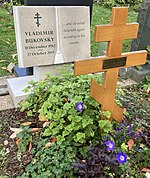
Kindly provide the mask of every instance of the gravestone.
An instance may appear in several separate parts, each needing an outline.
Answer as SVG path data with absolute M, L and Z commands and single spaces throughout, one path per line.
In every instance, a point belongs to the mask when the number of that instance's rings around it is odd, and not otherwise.
M 137 37 L 138 27 L 138 23 L 126 23 L 126 19 L 128 14 L 128 8 L 124 7 L 120 8 L 113 8 L 112 13 L 112 17 L 111 24 L 107 25 L 97 25 L 95 28 L 95 42 L 108 42 L 108 45 L 106 55 L 87 59 L 85 60 L 75 61 L 74 72 L 75 75 L 90 74 L 100 72 L 104 72 L 104 81 L 101 87 L 96 80 L 92 79 L 91 84 L 90 94 L 101 106 L 101 111 L 109 111 L 111 114 L 111 120 L 114 119 L 120 122 L 123 120 L 123 109 L 115 103 L 115 98 L 116 88 L 118 76 L 118 72 L 120 68 L 128 67 L 132 66 L 145 64 L 146 60 L 147 52 L 145 50 L 127 53 L 122 53 L 123 40 Z M 107 118 L 102 114 L 102 120 Z
M 25 5 L 28 6 L 89 6 L 90 8 L 90 20 L 92 17 L 92 12 L 93 0 L 63 0 L 64 1 L 60 0 L 43 0 L 45 1 L 41 0 L 24 0 Z M 21 76 L 32 75 L 36 73 L 38 72 L 36 71 L 43 71 L 44 74 L 45 70 L 43 70 L 43 67 L 41 68 L 36 67 L 36 69 L 31 67 L 25 68 L 20 68 L 16 66 L 14 68 L 14 72 L 16 75 L 17 76 Z M 49 70 L 51 70 L 55 73 L 56 72 L 57 74 L 57 67 L 51 67 L 50 65 Z M 48 69 L 48 67 L 45 68 Z
M 17 49 L 19 63 L 19 67 L 26 67 L 35 66 L 35 72 L 33 76 L 21 77 L 14 79 L 8 80 L 8 88 L 13 100 L 16 107 L 18 102 L 23 99 L 28 95 L 21 91 L 27 86 L 29 81 L 33 80 L 38 81 L 45 78 L 47 73 L 53 73 L 54 71 L 50 69 L 55 69 L 58 73 L 58 66 L 61 67 L 63 66 L 59 64 L 69 63 L 72 62 L 76 59 L 90 57 L 90 20 L 89 7 L 77 7 L 71 6 L 66 7 L 48 6 L 23 6 L 19 7 L 17 5 L 14 9 L 14 16 L 16 37 Z
M 144 0 L 139 11 L 137 21 L 139 24 L 138 38 L 133 40 L 132 42 L 131 51 L 144 50 L 146 49 L 149 44 L 150 47 L 150 0 Z M 120 76 L 124 77 L 122 78 L 127 78 L 129 77 L 133 79 L 138 82 L 140 82 L 146 77 L 144 76 L 150 75 L 150 64 L 146 63 L 145 65 L 141 66 L 142 67 L 141 70 L 139 70 L 135 67 L 129 68 L 128 70 L 126 69 L 122 69 L 120 72 Z M 147 60 L 150 60 L 150 55 L 148 55 L 147 58 Z
M 24 3 L 25 1 L 25 5 L 30 6 L 38 6 L 36 5 L 41 6 L 89 6 L 90 8 L 90 20 L 92 17 L 92 12 L 93 0 L 25 0 Z

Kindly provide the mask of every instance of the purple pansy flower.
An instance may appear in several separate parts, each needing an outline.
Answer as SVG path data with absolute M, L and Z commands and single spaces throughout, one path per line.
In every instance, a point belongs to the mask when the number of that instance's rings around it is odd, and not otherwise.
M 126 162 L 127 158 L 126 154 L 122 152 L 118 153 L 120 154 L 117 154 L 116 158 L 120 164 L 124 164 Z
M 76 105 L 76 110 L 82 112 L 82 111 L 84 108 L 84 106 L 82 102 L 78 102 Z
M 106 141 L 105 144 L 106 145 L 108 150 L 114 150 L 115 146 L 115 143 L 113 141 L 109 140 L 110 141 Z

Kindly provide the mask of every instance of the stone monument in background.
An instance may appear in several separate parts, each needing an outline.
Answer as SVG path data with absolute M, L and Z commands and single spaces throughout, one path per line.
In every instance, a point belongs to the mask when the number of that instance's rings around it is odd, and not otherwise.
M 150 0 L 144 0 L 139 11 L 137 21 L 139 24 L 138 38 L 133 40 L 132 43 L 131 47 L 131 51 L 143 50 L 147 49 L 148 46 L 150 46 Z M 150 63 L 149 65 L 148 62 L 145 65 L 141 66 L 141 70 L 139 70 L 135 67 L 134 67 L 127 69 L 121 69 L 119 74 L 120 74 L 121 77 L 125 79 L 130 78 L 138 82 L 140 82 L 146 77 L 144 76 L 150 75 Z M 150 55 L 148 55 L 147 58 L 147 60 L 150 60 Z

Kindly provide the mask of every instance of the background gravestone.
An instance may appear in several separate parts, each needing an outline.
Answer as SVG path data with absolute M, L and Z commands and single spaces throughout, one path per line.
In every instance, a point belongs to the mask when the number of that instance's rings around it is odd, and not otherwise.
M 131 51 L 144 50 L 148 47 L 146 46 L 150 46 L 150 0 L 145 0 L 142 4 L 140 9 L 138 15 L 137 21 L 139 24 L 138 38 L 133 40 L 132 42 Z M 146 77 L 144 76 L 150 75 L 150 64 L 146 63 L 148 64 L 146 64 L 142 66 L 141 65 L 142 69 L 143 70 L 139 70 L 135 67 L 129 68 L 128 70 L 126 69 L 121 69 L 119 75 L 123 78 L 127 78 L 129 77 L 138 82 L 140 82 Z M 150 60 L 150 55 L 148 55 L 147 58 L 147 60 Z
M 92 10 L 93 0 L 25 0 L 25 5 L 30 6 L 37 6 L 35 5 L 40 6 L 90 6 L 90 18 L 92 14 Z

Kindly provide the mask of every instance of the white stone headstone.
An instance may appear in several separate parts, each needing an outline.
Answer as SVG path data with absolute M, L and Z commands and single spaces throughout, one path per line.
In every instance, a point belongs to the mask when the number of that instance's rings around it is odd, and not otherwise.
M 89 7 L 58 7 L 40 6 L 42 7 L 36 6 L 26 6 L 28 7 L 23 6 L 19 7 L 18 5 L 13 7 L 15 27 L 17 48 L 18 55 L 19 61 L 19 67 L 26 67 L 48 65 L 66 63 L 75 61 L 77 59 L 90 57 L 90 20 Z
M 68 63 L 78 60 L 90 57 L 90 18 L 89 7 L 69 6 L 64 7 L 40 6 L 20 6 L 22 7 L 16 6 L 18 7 L 13 7 L 15 27 L 16 39 L 18 58 L 19 67 L 34 67 L 34 75 L 32 76 L 22 77 L 8 80 L 8 89 L 13 101 L 16 108 L 17 104 L 28 96 L 28 93 L 24 93 L 22 90 L 28 86 L 28 82 L 32 80 L 35 81 L 43 80 L 46 76 L 46 74 L 51 73 L 59 74 L 59 68 L 61 68 L 60 64 Z

